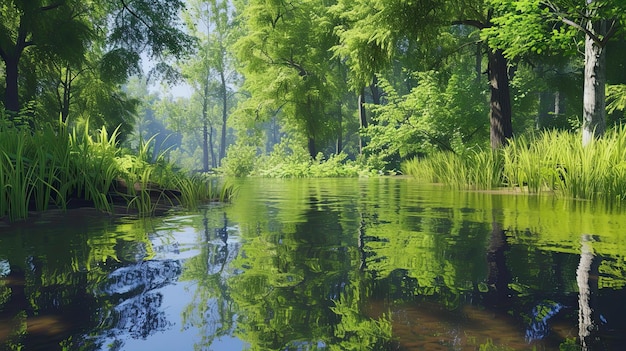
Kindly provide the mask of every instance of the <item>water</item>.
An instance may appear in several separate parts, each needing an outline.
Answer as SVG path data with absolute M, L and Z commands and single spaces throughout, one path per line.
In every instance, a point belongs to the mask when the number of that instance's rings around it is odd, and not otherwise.
M 275 180 L 243 180 L 237 199 L 229 205 L 212 205 L 193 213 L 175 212 L 155 219 L 109 218 L 82 209 L 65 215 L 47 214 L 27 223 L 0 227 L 0 348 L 12 350 L 473 350 L 619 350 L 626 341 L 626 232 L 626 215 L 622 210 L 557 198 L 492 193 L 450 191 L 438 186 L 420 184 L 409 179 Z

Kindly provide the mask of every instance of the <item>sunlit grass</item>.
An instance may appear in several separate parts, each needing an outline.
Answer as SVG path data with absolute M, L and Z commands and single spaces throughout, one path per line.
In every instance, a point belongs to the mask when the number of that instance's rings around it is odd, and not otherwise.
M 428 157 L 419 159 L 415 159 L 405 162 L 402 166 L 402 170 L 404 174 L 412 175 L 418 179 L 428 182 L 446 184 L 454 188 L 461 189 L 471 188 L 472 189 L 488 189 L 500 186 L 502 185 L 502 177 L 503 157 L 501 151 L 489 151 L 471 152 L 464 157 L 450 152 L 445 152 L 437 153 Z
M 143 143 L 136 154 L 125 152 L 118 145 L 118 130 L 109 133 L 104 127 L 93 134 L 87 132 L 88 126 L 81 130 L 69 130 L 66 124 L 60 123 L 56 126 L 49 126 L 34 132 L 29 129 L 0 123 L 0 218 L 5 217 L 12 221 L 28 218 L 29 211 L 45 211 L 52 205 L 63 210 L 72 205 L 72 201 L 86 201 L 99 210 L 112 213 L 117 199 L 122 199 L 127 209 L 142 215 L 152 215 L 158 207 L 182 206 L 192 208 L 205 201 L 226 200 L 233 194 L 232 185 L 217 182 L 206 177 L 190 176 L 174 168 L 172 164 L 165 162 L 163 154 L 157 156 L 153 163 L 150 151 L 151 139 Z M 122 192 L 119 185 L 123 182 L 126 186 Z
M 499 187 L 513 187 L 529 193 L 553 193 L 567 197 L 593 200 L 620 201 L 626 199 L 626 128 L 621 126 L 607 132 L 602 138 L 582 146 L 580 134 L 560 131 L 546 131 L 535 135 L 523 136 L 510 140 L 508 146 L 499 151 L 485 150 L 460 156 L 452 153 L 439 153 L 426 158 L 407 161 L 403 165 L 403 172 L 425 181 L 442 183 L 458 188 L 492 189 Z

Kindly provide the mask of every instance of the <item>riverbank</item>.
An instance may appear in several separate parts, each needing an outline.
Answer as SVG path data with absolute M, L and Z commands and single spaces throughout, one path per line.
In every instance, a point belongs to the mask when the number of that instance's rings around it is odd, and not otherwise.
M 415 159 L 403 163 L 403 172 L 426 182 L 443 183 L 458 189 L 468 189 L 489 190 L 504 187 L 514 189 L 530 194 L 556 194 L 569 198 L 620 203 L 626 198 L 626 148 L 626 127 L 620 127 L 609 131 L 601 138 L 583 147 L 580 134 L 563 131 L 548 131 L 535 135 L 512 138 L 506 147 L 496 150 L 486 150 L 468 151 L 463 154 L 447 153 L 438 153 L 422 159 Z
M 164 153 L 156 155 L 152 152 L 151 140 L 141 143 L 135 152 L 119 147 L 117 130 L 109 133 L 104 127 L 91 135 L 87 130 L 81 131 L 71 129 L 62 122 L 56 126 L 48 126 L 36 131 L 21 127 L 0 125 L 0 219 L 10 222 L 24 220 L 34 213 L 56 209 L 65 210 L 76 207 L 92 207 L 102 212 L 113 213 L 121 207 L 144 216 L 152 215 L 164 207 L 180 206 L 191 208 L 208 201 L 228 199 L 232 193 L 232 188 L 215 177 L 201 174 L 189 175 L 166 160 Z

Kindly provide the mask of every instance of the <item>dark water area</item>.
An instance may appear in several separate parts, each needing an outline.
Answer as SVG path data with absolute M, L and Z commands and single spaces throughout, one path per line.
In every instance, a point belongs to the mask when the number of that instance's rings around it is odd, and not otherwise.
M 64 215 L 46 214 L 24 223 L 0 226 L 0 350 L 478 350 L 623 350 L 626 340 L 626 211 L 590 203 L 547 197 L 450 190 L 401 178 L 367 179 L 276 180 L 250 179 L 241 182 L 238 196 L 231 204 L 211 205 L 194 212 L 173 211 L 165 216 L 150 219 L 114 218 L 83 210 L 73 210 Z

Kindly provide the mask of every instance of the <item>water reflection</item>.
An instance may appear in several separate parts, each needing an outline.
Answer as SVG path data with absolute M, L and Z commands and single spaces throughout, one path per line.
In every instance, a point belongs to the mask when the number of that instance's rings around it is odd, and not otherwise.
M 150 220 L 112 219 L 80 215 L 63 222 L 49 218 L 39 225 L 20 225 L 0 235 L 0 348 L 33 350 L 248 350 L 574 350 L 617 350 L 624 342 L 626 306 L 621 303 L 626 296 L 626 244 L 620 233 L 626 222 L 624 214 L 547 198 L 450 191 L 438 187 L 419 185 L 407 179 L 383 179 L 363 180 L 248 180 L 242 186 L 239 196 L 233 205 L 207 207 L 193 213 L 177 213 Z

